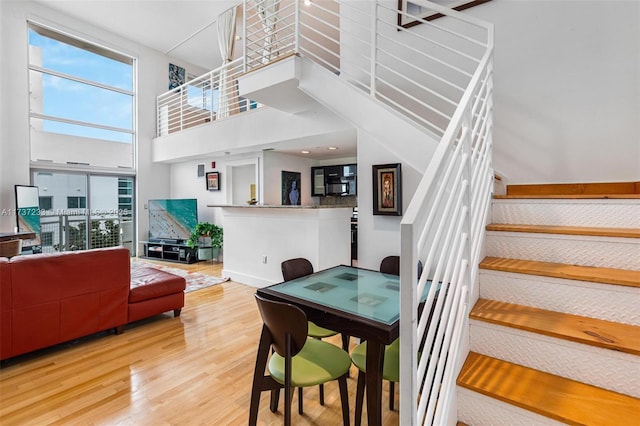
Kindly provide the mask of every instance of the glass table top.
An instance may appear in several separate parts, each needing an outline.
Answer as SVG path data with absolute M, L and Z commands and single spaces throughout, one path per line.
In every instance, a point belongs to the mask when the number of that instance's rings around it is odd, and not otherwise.
M 343 265 L 320 271 L 310 275 L 268 287 L 271 291 L 309 301 L 347 312 L 372 320 L 391 325 L 399 319 L 400 295 L 399 288 L 399 276 L 380 273 L 376 271 L 356 268 Z M 429 288 L 429 284 L 425 288 L 425 295 Z

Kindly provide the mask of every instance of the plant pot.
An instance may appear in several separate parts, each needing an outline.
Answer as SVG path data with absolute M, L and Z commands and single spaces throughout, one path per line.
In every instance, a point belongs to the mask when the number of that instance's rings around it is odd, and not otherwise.
M 219 249 L 214 249 L 211 247 L 201 247 L 203 248 L 198 248 L 198 260 L 210 260 L 214 258 L 213 253 L 214 250 L 218 250 Z

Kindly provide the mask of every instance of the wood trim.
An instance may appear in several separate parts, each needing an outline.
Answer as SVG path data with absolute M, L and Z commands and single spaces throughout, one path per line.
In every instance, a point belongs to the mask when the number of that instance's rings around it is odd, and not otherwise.
M 640 271 L 618 269 L 564 264 L 526 260 L 501 258 L 495 257 L 485 257 L 480 264 L 480 269 L 492 270 L 533 275 L 584 281 L 608 284 L 612 284 L 640 288 Z
M 476 303 L 470 313 L 470 318 L 490 323 L 593 346 L 627 353 L 640 356 L 640 327 L 631 325 L 537 308 L 481 298 Z
M 640 199 L 640 194 L 583 194 L 581 195 L 494 195 L 493 199 Z
M 476 353 L 470 352 L 457 380 L 458 385 L 479 393 L 568 424 L 608 424 L 625 425 L 634 424 L 640 416 L 640 399 L 533 369 Z
M 566 196 L 585 195 L 595 195 L 599 196 L 615 194 L 640 194 L 640 182 L 610 182 L 606 183 L 582 183 L 560 184 L 534 184 L 512 185 L 507 185 L 507 196 L 521 196 L 562 195 Z
M 542 225 L 501 224 L 490 224 L 486 226 L 487 231 L 512 232 L 555 234 L 591 236 L 612 237 L 631 238 L 640 238 L 640 229 L 624 228 L 581 227 Z

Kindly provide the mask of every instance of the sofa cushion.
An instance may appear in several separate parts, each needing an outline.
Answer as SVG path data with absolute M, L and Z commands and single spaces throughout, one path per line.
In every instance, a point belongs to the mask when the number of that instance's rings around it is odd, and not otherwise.
M 133 303 L 161 297 L 172 294 L 183 292 L 186 287 L 186 280 L 182 277 L 150 267 L 146 268 L 138 268 L 132 272 L 131 279 L 131 289 L 129 295 L 129 303 Z

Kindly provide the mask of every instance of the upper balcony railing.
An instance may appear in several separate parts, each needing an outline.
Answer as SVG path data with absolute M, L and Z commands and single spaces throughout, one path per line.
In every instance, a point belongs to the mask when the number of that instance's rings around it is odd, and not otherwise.
M 239 96 L 237 80 L 239 75 L 245 71 L 242 57 L 213 70 L 157 97 L 157 136 L 162 136 L 196 126 L 229 117 L 260 107 L 261 105 L 254 101 Z

